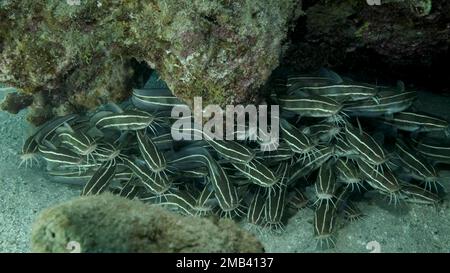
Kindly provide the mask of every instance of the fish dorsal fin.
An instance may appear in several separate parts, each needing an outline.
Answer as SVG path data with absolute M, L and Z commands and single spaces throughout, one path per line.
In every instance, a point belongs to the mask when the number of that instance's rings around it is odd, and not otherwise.
M 356 119 L 358 126 L 359 130 L 359 134 L 362 135 L 363 135 L 363 132 L 361 124 L 358 117 Z
M 123 113 L 123 109 L 120 106 L 113 102 L 110 102 L 106 104 L 102 107 L 103 109 L 101 110 L 110 111 L 114 113 Z
M 71 126 L 66 122 L 61 125 L 63 126 L 57 128 L 55 131 L 55 132 L 59 134 L 60 133 L 73 133 L 75 132 Z
M 339 84 L 343 82 L 343 79 L 335 72 L 329 69 L 325 68 L 321 68 L 319 71 L 319 75 L 325 77 L 329 78 L 336 82 L 336 84 Z
M 44 145 L 53 150 L 57 150 L 56 146 L 48 140 L 46 139 L 44 139 L 43 142 Z

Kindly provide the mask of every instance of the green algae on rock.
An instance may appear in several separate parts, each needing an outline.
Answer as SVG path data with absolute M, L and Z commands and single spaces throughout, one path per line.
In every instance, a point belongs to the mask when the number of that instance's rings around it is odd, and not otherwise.
M 263 252 L 263 247 L 256 238 L 240 228 L 231 219 L 221 219 L 215 220 L 196 217 L 186 217 L 175 214 L 156 206 L 145 204 L 139 201 L 127 199 L 109 194 L 103 194 L 94 196 L 80 197 L 68 202 L 50 208 L 41 213 L 34 224 L 32 231 L 32 252 L 69 252 L 68 247 L 75 243 L 79 244 L 81 252 Z
M 244 0 L 232 1 L 225 0 L 203 1 L 148 0 L 132 1 L 81 1 L 75 5 L 71 2 L 53 0 L 40 3 L 32 1 L 3 1 L 0 5 L 0 80 L 29 93 L 42 93 L 47 104 L 53 109 L 65 104 L 66 112 L 71 112 L 81 108 L 91 108 L 105 100 L 119 101 L 128 96 L 131 90 L 130 81 L 135 68 L 130 62 L 143 61 L 158 71 L 174 93 L 188 102 L 195 96 L 202 96 L 205 102 L 221 104 L 250 101 L 256 97 L 255 90 L 263 83 L 278 64 L 283 42 L 290 24 L 295 18 L 301 6 L 301 0 L 279 0 L 257 1 Z

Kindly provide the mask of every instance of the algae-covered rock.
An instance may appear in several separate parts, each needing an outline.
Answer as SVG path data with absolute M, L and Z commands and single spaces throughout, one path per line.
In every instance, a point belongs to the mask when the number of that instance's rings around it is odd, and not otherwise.
M 158 206 L 145 204 L 139 201 L 126 199 L 109 194 L 96 195 L 98 196 L 81 197 L 48 209 L 41 213 L 34 224 L 32 230 L 32 252 L 68 252 L 76 245 L 81 252 L 262 252 L 263 248 L 257 239 L 237 226 L 232 220 L 226 219 L 213 220 L 202 218 L 181 216 L 168 211 Z
M 252 100 L 255 96 L 255 90 L 262 84 L 277 65 L 282 51 L 282 44 L 289 26 L 301 7 L 301 0 L 268 0 L 264 1 L 242 0 L 203 0 L 181 1 L 175 0 L 101 1 L 97 0 L 75 1 L 50 0 L 46 1 L 14 1 L 6 0 L 0 2 L 0 82 L 5 82 L 28 93 L 43 93 L 48 106 L 60 109 L 63 104 L 67 113 L 82 108 L 90 108 L 107 100 L 118 101 L 128 96 L 133 85 L 131 80 L 136 68 L 134 59 L 145 63 L 157 70 L 173 91 L 188 102 L 195 96 L 203 96 L 204 102 L 222 104 Z

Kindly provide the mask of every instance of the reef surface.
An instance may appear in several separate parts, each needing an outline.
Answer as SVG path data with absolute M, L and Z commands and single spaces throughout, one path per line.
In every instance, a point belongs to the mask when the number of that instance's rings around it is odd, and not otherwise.
M 256 90 L 264 83 L 278 63 L 282 53 L 282 45 L 289 27 L 301 10 L 301 1 L 287 0 L 252 1 L 248 0 L 180 1 L 171 0 L 105 1 L 85 1 L 1 1 L 0 6 L 0 81 L 34 96 L 29 122 L 39 124 L 51 117 L 94 107 L 106 101 L 120 101 L 129 96 L 131 89 L 139 84 L 138 72 L 147 66 L 158 70 L 175 94 L 189 102 L 195 96 L 202 96 L 205 102 L 222 104 L 256 100 Z M 7 110 L 15 107 L 2 107 Z

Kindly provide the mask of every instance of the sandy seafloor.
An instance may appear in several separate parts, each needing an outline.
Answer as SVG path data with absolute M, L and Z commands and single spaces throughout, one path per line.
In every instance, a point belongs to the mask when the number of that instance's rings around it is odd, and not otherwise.
M 30 246 L 29 238 L 32 222 L 41 210 L 79 195 L 79 188 L 52 182 L 47 179 L 43 167 L 23 168 L 18 169 L 19 159 L 17 154 L 30 129 L 25 120 L 25 113 L 23 111 L 16 116 L 5 112 L 0 112 L 0 252 L 30 252 Z M 336 235 L 336 248 L 326 252 L 371 252 L 366 247 L 369 242 L 375 241 L 379 244 L 381 252 L 450 252 L 450 201 L 448 196 L 443 204 L 437 207 L 407 204 L 395 207 L 387 204 L 384 200 L 376 197 L 370 200 L 358 203 L 366 216 L 363 220 L 351 223 L 340 222 L 340 227 Z M 300 211 L 288 221 L 284 232 L 277 234 L 265 231 L 255 232 L 262 242 L 267 252 L 316 252 L 316 242 L 313 236 L 313 210 L 305 209 Z M 450 121 L 450 97 L 441 97 L 420 93 L 418 100 L 421 110 L 439 113 Z M 450 178 L 443 182 L 450 193 Z M 0 100 L 3 100 L 4 92 L 0 90 Z M 443 173 L 446 177 L 450 174 Z

